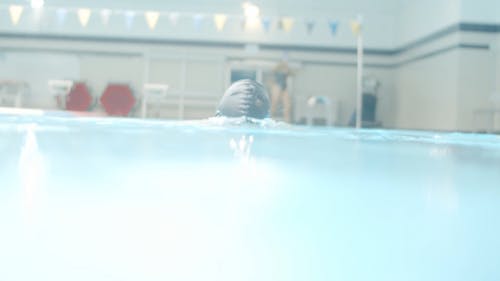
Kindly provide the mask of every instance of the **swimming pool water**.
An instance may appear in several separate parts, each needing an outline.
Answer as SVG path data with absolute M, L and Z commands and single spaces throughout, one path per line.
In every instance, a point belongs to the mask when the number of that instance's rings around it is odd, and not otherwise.
M 143 121 L 139 120 L 2 115 L 0 121 L 0 280 L 353 280 L 500 280 L 500 140 L 499 136 L 404 131 L 325 129 L 287 126 L 271 123 L 265 125 L 215 121 L 185 122 Z

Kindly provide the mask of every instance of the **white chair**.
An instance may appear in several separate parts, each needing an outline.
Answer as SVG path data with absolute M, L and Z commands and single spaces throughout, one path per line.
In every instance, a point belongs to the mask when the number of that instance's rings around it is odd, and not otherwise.
M 29 88 L 29 87 L 25 82 L 19 81 L 9 80 L 4 81 L 0 81 L 0 106 L 12 106 L 18 108 L 22 107 L 23 97 Z
M 57 103 L 57 107 L 60 109 L 65 109 L 66 103 L 66 98 L 73 86 L 74 82 L 70 80 L 49 80 L 48 82 L 48 86 L 50 91 L 52 95 L 55 99 Z
M 475 128 L 474 128 L 476 132 L 482 132 L 491 133 L 499 131 L 500 129 L 498 120 L 500 120 L 500 93 L 495 92 L 490 95 L 489 100 L 489 106 L 487 107 L 476 109 L 474 112 L 474 124 Z
M 315 120 L 325 120 L 325 126 L 329 126 L 334 125 L 333 114 L 333 107 L 330 98 L 323 96 L 312 96 L 307 99 L 306 118 L 306 125 L 315 125 Z
M 144 84 L 143 89 L 142 96 L 141 113 L 141 117 L 146 119 L 147 115 L 148 107 L 148 103 L 152 100 L 159 100 L 164 98 L 167 96 L 167 92 L 169 87 L 167 84 Z

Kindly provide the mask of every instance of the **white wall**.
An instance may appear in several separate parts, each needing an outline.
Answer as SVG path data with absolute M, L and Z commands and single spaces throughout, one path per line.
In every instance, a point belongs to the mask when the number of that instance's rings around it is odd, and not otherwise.
M 30 88 L 23 102 L 24 106 L 34 108 L 41 108 L 52 109 L 56 107 L 56 103 L 48 87 L 48 80 L 53 79 L 73 79 L 78 80 L 80 77 L 80 66 L 79 61 L 76 56 L 71 55 L 48 53 L 43 54 L 26 52 L 14 52 L 3 53 L 0 59 L 0 80 L 19 80 L 28 82 Z
M 494 88 L 494 95 L 492 100 L 493 102 L 494 108 L 500 111 L 500 35 L 497 36 L 496 44 L 494 44 L 494 48 L 492 50 L 492 54 L 495 59 L 492 61 L 496 61 L 496 63 L 495 68 L 493 72 L 495 79 L 496 82 Z M 500 114 L 498 114 L 497 113 L 495 121 L 494 119 L 496 125 L 494 128 L 495 131 L 500 131 Z
M 398 95 L 397 102 L 397 119 L 396 124 L 397 128 L 414 129 L 439 130 L 453 130 L 457 129 L 457 89 L 458 91 L 459 52 L 455 50 L 438 56 L 408 64 L 400 67 L 397 73 L 396 91 Z
M 224 56 L 210 54 L 206 55 L 198 54 L 193 54 L 189 57 L 185 57 L 182 53 L 177 56 L 170 54 L 170 57 L 163 57 L 158 54 L 150 58 L 148 83 L 157 83 L 169 85 L 168 96 L 166 100 L 160 101 L 153 101 L 151 104 L 151 116 L 165 118 L 177 118 L 181 116 L 186 119 L 193 119 L 206 118 L 214 115 L 216 105 L 226 86 L 225 81 L 226 68 Z
M 283 54 L 279 51 L 261 51 L 255 54 L 238 49 L 224 49 L 188 46 L 184 47 L 145 45 L 138 46 L 107 43 L 86 43 L 70 41 L 60 41 L 56 44 L 50 40 L 43 41 L 37 40 L 11 40 L 13 41 L 0 43 L 0 49 L 4 44 L 10 49 L 18 48 L 23 49 L 32 48 L 33 52 L 25 51 L 22 55 L 11 51 L 6 51 L 6 57 L 23 57 L 26 53 L 28 61 L 38 61 L 38 57 L 64 64 L 66 68 L 72 66 L 75 70 L 72 78 L 64 74 L 71 73 L 62 67 L 59 72 L 47 72 L 42 76 L 43 70 L 39 69 L 32 75 L 21 75 L 14 77 L 47 90 L 47 80 L 69 78 L 86 82 L 91 93 L 97 101 L 109 82 L 129 83 L 139 101 L 141 94 L 141 90 L 143 82 L 169 84 L 168 99 L 153 104 L 150 116 L 169 118 L 177 118 L 181 115 L 188 119 L 205 118 L 213 115 L 218 101 L 227 86 L 227 74 L 230 60 L 239 58 L 245 60 L 257 56 L 262 61 L 272 65 L 276 63 Z M 355 99 L 355 79 L 356 71 L 354 54 L 346 54 L 290 52 L 291 63 L 298 62 L 299 67 L 295 72 L 293 94 L 298 103 L 295 109 L 297 118 L 304 117 L 303 108 L 300 103 L 312 95 L 327 95 L 340 104 L 338 125 L 346 125 L 354 109 Z M 367 67 L 366 72 L 382 81 L 379 109 L 379 119 L 385 124 L 391 125 L 393 121 L 393 76 L 391 68 Z M 0 78 L 9 78 L 9 73 L 24 72 L 16 63 L 7 64 L 0 60 L 0 68 L 4 71 Z M 42 108 L 55 108 L 55 101 L 47 99 L 47 104 L 28 103 L 24 106 Z M 67 53 L 64 57 L 75 63 L 69 64 L 52 53 L 59 53 L 59 45 L 63 45 Z M 367 63 L 380 62 L 384 57 L 367 55 Z M 93 111 L 103 111 L 98 101 Z M 179 112 L 179 103 L 184 103 L 183 112 Z M 114 50 L 120 54 L 110 55 L 108 50 Z M 149 78 L 145 81 L 146 66 Z M 136 108 L 135 116 L 139 116 L 139 108 Z M 40 51 L 33 47 L 35 41 Z
M 94 99 L 96 107 L 93 111 L 103 112 L 103 109 L 100 104 L 99 99 L 109 83 L 128 84 L 136 98 L 140 98 L 143 82 L 144 62 L 142 57 L 132 56 L 120 56 L 98 55 L 75 55 L 78 59 L 80 63 L 80 80 L 86 82 L 90 92 Z
M 455 130 L 466 131 L 492 130 L 488 115 L 478 112 L 487 112 L 499 105 L 494 94 L 498 79 L 496 71 L 498 67 L 497 51 L 488 49 L 489 45 L 494 43 L 498 35 L 488 33 L 464 32 L 454 36 L 450 36 L 429 44 L 414 49 L 410 52 L 417 57 L 427 54 L 435 54 L 429 57 L 425 57 L 415 62 L 406 63 L 397 69 L 397 96 L 398 102 L 397 127 L 413 129 Z
M 144 76 L 146 61 L 140 50 L 150 58 L 148 83 L 164 83 L 170 86 L 168 103 L 161 102 L 156 105 L 156 110 L 161 113 L 151 115 L 158 117 L 175 118 L 179 117 L 179 97 L 181 93 L 196 103 L 187 101 L 184 116 L 191 119 L 212 116 L 218 99 L 225 89 L 228 58 L 254 56 L 238 49 L 224 49 L 197 47 L 141 46 L 100 43 L 84 45 L 79 42 L 64 42 L 68 54 L 57 54 L 59 46 L 50 41 L 37 43 L 44 52 L 6 52 L 0 62 L 0 79 L 25 79 L 37 90 L 42 89 L 46 92 L 30 101 L 26 106 L 41 108 L 53 108 L 55 104 L 49 95 L 46 80 L 67 78 L 86 81 L 93 96 L 98 99 L 108 82 L 128 82 L 139 99 Z M 393 68 L 389 67 L 393 61 L 388 57 L 367 55 L 367 64 L 377 63 L 388 67 L 366 67 L 366 74 L 378 78 L 382 83 L 379 98 L 377 117 L 385 127 L 394 128 L 450 130 L 474 130 L 473 111 L 490 106 L 485 97 L 495 85 L 494 62 L 500 59 L 491 57 L 493 53 L 486 50 L 464 50 L 458 49 Z M 304 100 L 311 95 L 327 95 L 340 104 L 338 125 L 346 125 L 354 108 L 355 100 L 355 54 L 305 53 L 291 52 L 291 59 L 296 62 L 307 61 L 296 72 L 293 92 L 298 112 L 296 116 L 300 118 L 304 111 Z M 405 60 L 462 41 L 479 40 L 476 36 L 453 36 L 440 43 L 432 44 L 412 51 L 410 56 L 400 56 Z M 261 51 L 256 55 L 272 63 L 280 57 L 280 52 Z M 21 40 L 1 43 L 22 49 L 33 46 L 33 42 Z M 114 49 L 123 55 L 96 54 Z M 188 79 L 182 80 L 183 64 Z M 93 52 L 81 52 L 82 47 Z M 36 62 L 37 68 L 31 67 L 31 62 Z M 98 104 L 96 110 L 102 110 Z M 139 115 L 138 107 L 135 116 Z
M 492 60 L 497 62 L 495 68 L 493 72 L 496 82 L 495 90 L 496 94 L 500 96 L 500 35 L 497 36 L 496 44 L 493 45 L 492 51 L 492 55 L 495 59 Z M 500 102 L 500 98 L 499 96 L 499 100 Z
M 0 31 L 9 32 L 19 32 L 80 35 L 87 36 L 107 36 L 195 40 L 272 43 L 343 47 L 355 45 L 348 23 L 358 14 L 364 14 L 366 43 L 369 48 L 395 48 L 409 43 L 454 24 L 461 22 L 500 23 L 500 2 L 495 0 L 396 0 L 374 1 L 367 0 L 345 1 L 328 1 L 278 0 L 255 1 L 261 8 L 262 15 L 276 20 L 283 16 L 291 16 L 297 19 L 290 34 L 277 30 L 275 25 L 271 32 L 266 33 L 261 30 L 254 32 L 242 32 L 240 18 L 229 18 L 226 29 L 222 32 L 216 32 L 211 17 L 212 13 L 226 13 L 236 16 L 242 16 L 241 0 L 222 0 L 209 3 L 199 0 L 177 1 L 105 1 L 89 0 L 69 1 L 57 0 L 47 1 L 41 22 L 35 22 L 32 9 L 26 8 L 18 26 L 11 25 L 7 9 L 9 3 L 26 4 L 27 1 L 9 0 L 0 5 Z M 137 14 L 132 29 L 125 28 L 123 10 L 133 10 L 140 11 L 155 10 L 186 13 L 186 18 L 182 19 L 176 27 L 169 24 L 168 15 L 162 15 L 155 31 L 148 30 L 143 14 Z M 80 7 L 90 7 L 93 11 L 88 27 L 83 29 L 78 22 L 75 10 Z M 104 8 L 117 9 L 108 26 L 103 26 L 99 18 L 99 11 Z M 189 16 L 196 13 L 206 14 L 205 23 L 200 31 L 196 31 Z M 58 23 L 54 7 L 67 7 L 71 9 L 64 24 Z M 331 19 L 341 20 L 337 36 L 331 36 L 327 23 Z M 307 34 L 304 21 L 308 19 L 317 19 L 316 31 L 311 35 Z
M 300 113 L 306 112 L 306 101 L 309 96 L 325 96 L 330 98 L 332 102 L 337 103 L 337 115 L 338 125 L 344 126 L 348 123 L 356 105 L 356 68 L 352 66 L 324 65 L 316 64 L 305 64 L 296 74 L 294 80 L 294 97 L 297 101 L 296 105 L 296 109 L 299 113 L 297 117 L 301 117 Z M 381 82 L 382 86 L 379 93 L 378 100 L 378 106 L 377 119 L 381 121 L 384 126 L 392 127 L 395 113 L 393 103 L 394 99 L 393 76 L 394 71 L 392 69 L 376 68 L 366 68 L 366 74 L 376 78 Z
M 397 43 L 399 46 L 407 44 L 451 25 L 459 22 L 460 18 L 461 5 L 460 0 L 422 0 L 418 1 L 412 0 L 400 0 L 397 20 L 398 24 L 397 35 Z
M 461 0 L 461 20 L 465 22 L 493 23 L 500 23 L 500 1 L 494 0 Z
M 492 57 L 491 52 L 480 50 L 460 50 L 459 57 L 458 92 L 457 116 L 458 126 L 457 130 L 472 131 L 476 130 L 479 125 L 476 115 L 478 110 L 491 109 L 493 108 L 492 100 L 494 80 L 492 73 Z

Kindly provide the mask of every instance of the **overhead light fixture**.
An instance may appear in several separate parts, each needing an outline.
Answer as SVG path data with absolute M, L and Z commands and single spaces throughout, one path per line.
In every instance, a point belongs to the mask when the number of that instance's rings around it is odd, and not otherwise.
M 260 24 L 260 8 L 256 5 L 250 2 L 244 2 L 242 5 L 244 17 L 245 18 L 244 23 L 244 27 L 248 30 L 252 29 L 256 29 Z
M 35 9 L 39 9 L 44 7 L 44 0 L 31 0 L 31 8 Z
M 258 18 L 260 15 L 260 8 L 256 5 L 250 2 L 244 2 L 242 6 L 243 7 L 244 15 L 247 18 Z

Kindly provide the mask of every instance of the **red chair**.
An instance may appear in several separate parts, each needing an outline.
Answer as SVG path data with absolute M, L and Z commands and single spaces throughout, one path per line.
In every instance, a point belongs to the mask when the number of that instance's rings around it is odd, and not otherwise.
M 92 103 L 92 98 L 85 83 L 78 82 L 73 84 L 73 86 L 70 91 L 66 97 L 65 102 L 65 109 L 72 111 L 88 111 Z
M 128 116 L 130 113 L 136 102 L 136 100 L 129 86 L 124 84 L 109 84 L 100 99 L 101 102 L 107 114 L 113 116 Z

